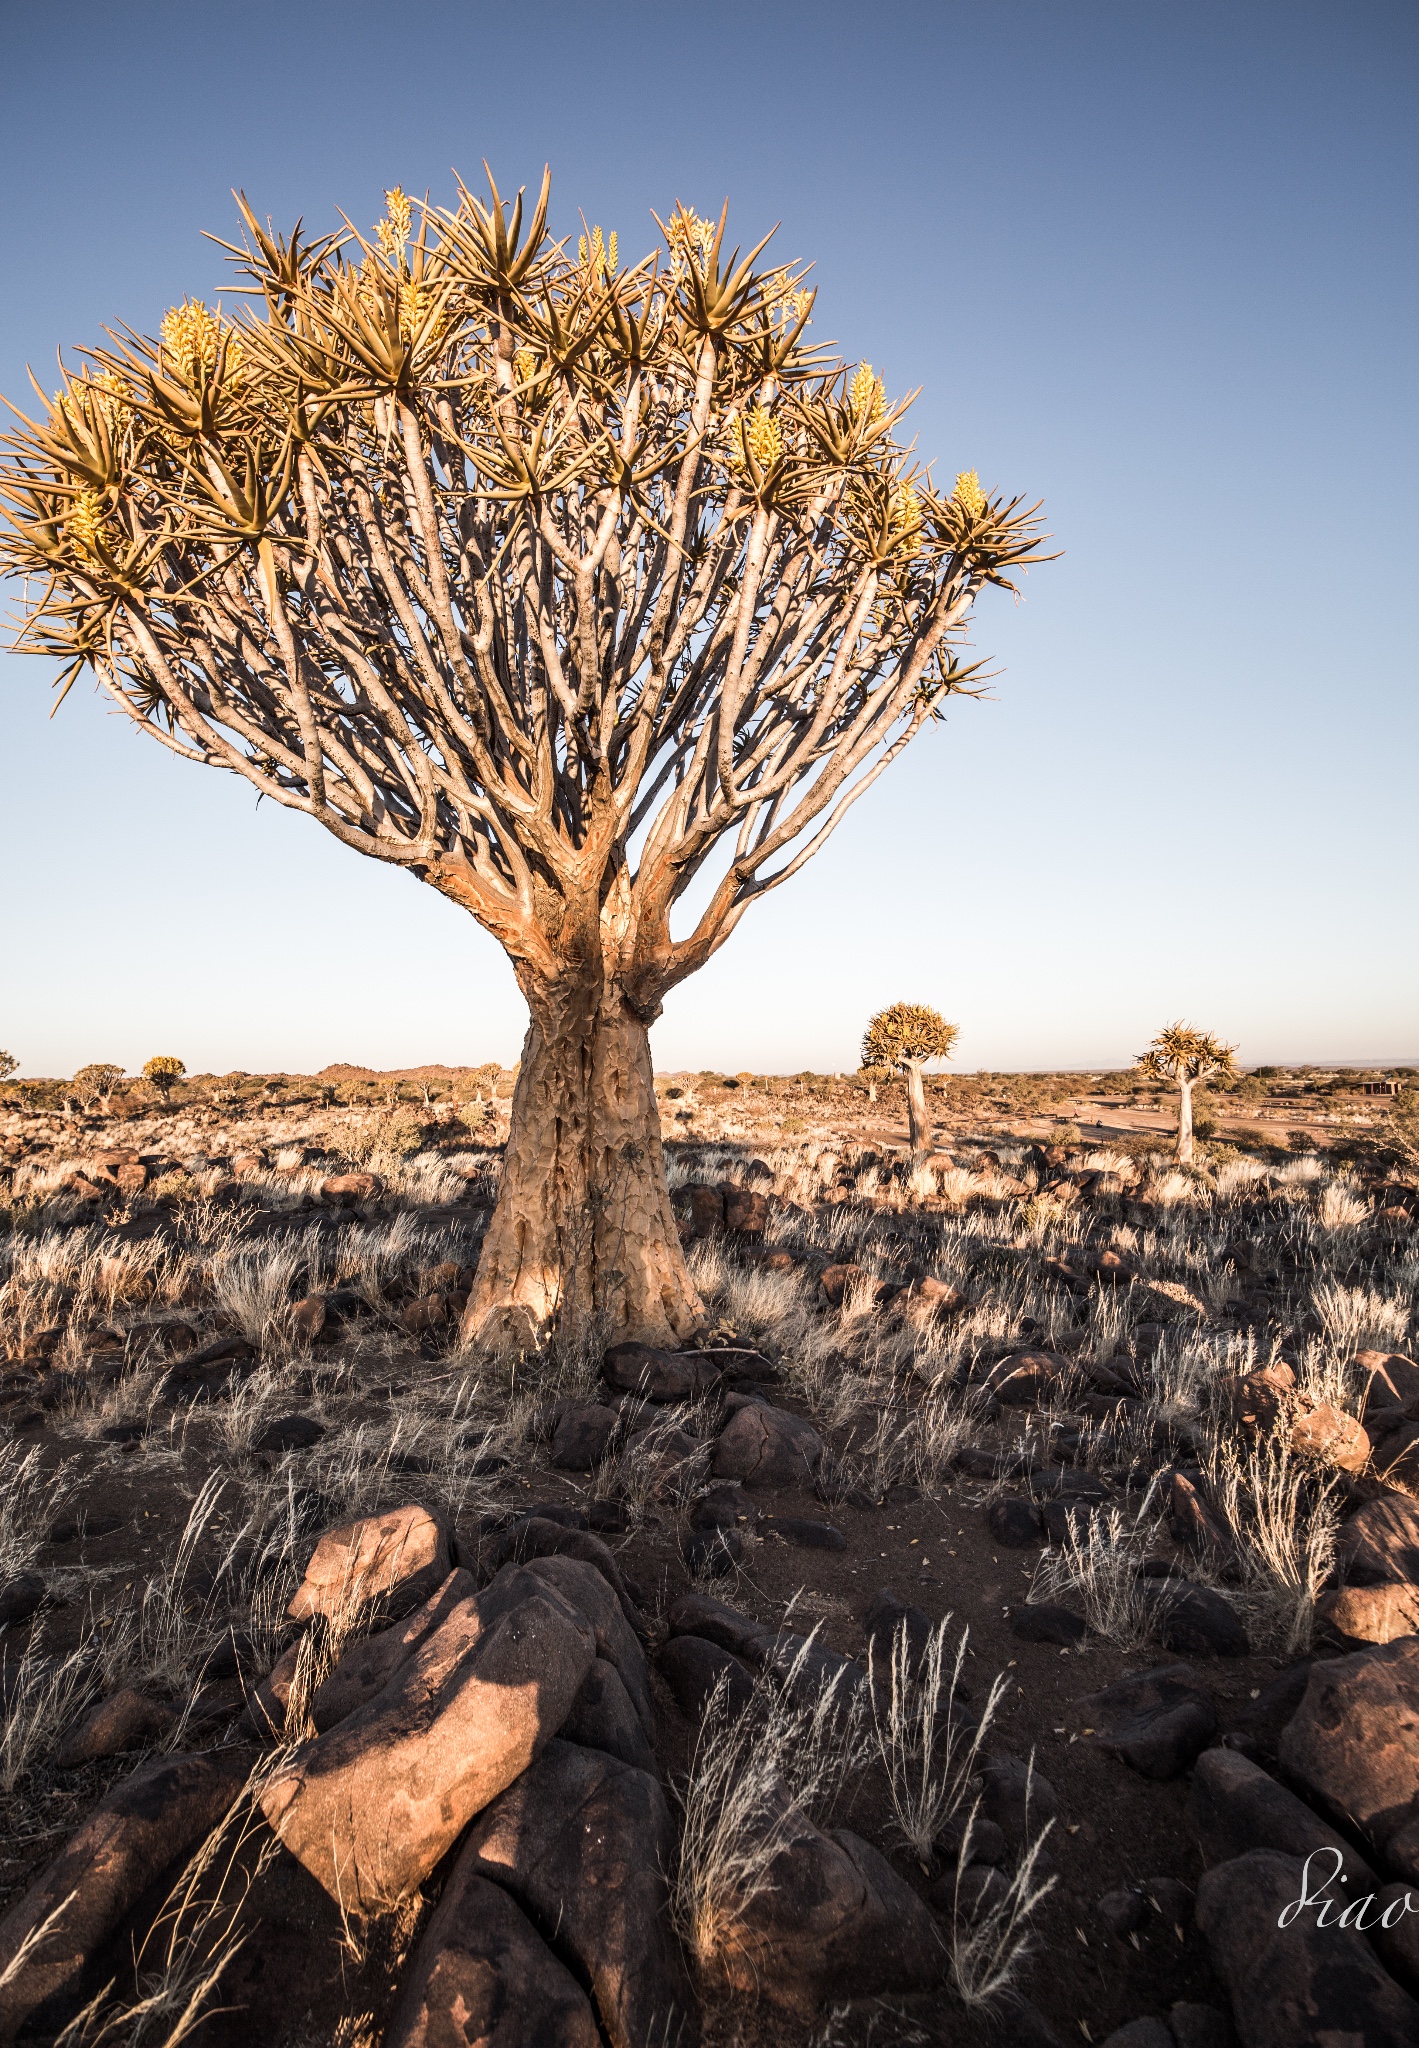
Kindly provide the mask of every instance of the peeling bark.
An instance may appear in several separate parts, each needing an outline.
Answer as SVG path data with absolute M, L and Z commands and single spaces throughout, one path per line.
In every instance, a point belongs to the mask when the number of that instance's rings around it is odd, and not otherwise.
M 467 1338 L 529 1344 L 552 1332 L 569 1342 L 602 1333 L 657 1344 L 675 1344 L 694 1335 L 705 1317 L 679 1242 L 665 1176 L 647 1025 L 617 988 L 573 978 L 537 996 L 523 1048 L 499 1199 L 488 1230 L 463 1330 Z

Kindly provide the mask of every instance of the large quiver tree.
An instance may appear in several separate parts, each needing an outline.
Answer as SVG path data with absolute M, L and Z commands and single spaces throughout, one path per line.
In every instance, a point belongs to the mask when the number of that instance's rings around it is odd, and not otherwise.
M 931 1147 L 931 1124 L 926 1102 L 923 1074 L 928 1060 L 949 1058 L 959 1034 L 959 1026 L 946 1021 L 937 1011 L 926 1005 L 898 1002 L 873 1015 L 866 1029 L 862 1045 L 862 1060 L 867 1069 L 899 1070 L 906 1079 L 910 1151 L 914 1162 L 923 1160 Z
M 61 658 L 65 689 L 86 663 L 129 717 L 180 757 L 233 769 L 274 801 L 312 815 L 353 850 L 403 866 L 467 910 L 506 947 L 530 1010 L 503 1181 L 469 1310 L 470 1328 L 602 1325 L 662 1340 L 689 1335 L 701 1317 L 666 1195 L 647 1034 L 667 992 L 716 952 L 751 902 L 798 871 L 874 779 L 978 669 L 956 653 L 974 597 L 1039 550 L 1034 511 L 987 497 L 972 472 L 940 494 L 895 437 L 901 414 L 866 364 L 851 372 L 805 341 L 812 299 L 796 270 L 724 253 L 723 229 L 678 209 L 651 257 L 623 269 L 615 239 L 549 240 L 546 180 L 534 210 L 460 190 L 455 209 L 414 211 L 397 190 L 372 238 L 277 236 L 243 205 L 246 308 L 234 322 L 187 302 L 149 340 L 124 331 L 7 442 L 8 566 L 32 579 L 23 646 Z M 699 917 L 672 933 L 675 906 L 704 877 Z
M 1237 1072 L 1234 1047 L 1181 1021 L 1165 1026 L 1145 1052 L 1136 1058 L 1136 1069 L 1143 1077 L 1177 1087 L 1179 1100 L 1175 1155 L 1179 1165 L 1191 1164 L 1194 1156 L 1193 1097 L 1195 1088 L 1214 1078 L 1231 1079 Z

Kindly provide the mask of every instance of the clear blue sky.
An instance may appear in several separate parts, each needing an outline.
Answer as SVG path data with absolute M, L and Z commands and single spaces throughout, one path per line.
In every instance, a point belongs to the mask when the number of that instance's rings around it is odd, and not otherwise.
M 1175 1015 L 1228 1035 L 1247 1061 L 1419 1057 L 1419 749 L 1415 705 L 1415 341 L 1419 14 L 1409 0 L 1167 6 L 1156 0 L 888 4 L 348 4 L 8 5 L 0 9 L 0 390 L 23 402 L 27 361 L 50 389 L 54 353 L 121 319 L 152 331 L 169 303 L 221 289 L 222 264 L 201 231 L 231 232 L 233 185 L 281 222 L 373 221 L 392 182 L 442 200 L 487 157 L 505 188 L 552 166 L 557 225 L 602 221 L 636 254 L 674 199 L 730 214 L 746 241 L 780 220 L 779 251 L 816 261 L 817 334 L 922 394 L 914 419 L 921 454 L 1044 499 L 1063 559 L 1031 575 L 1021 607 L 994 592 L 980 606 L 976 641 L 1002 668 L 995 703 L 963 706 L 881 781 L 814 865 L 748 917 L 715 963 L 673 995 L 653 1038 L 659 1065 L 773 1069 L 851 1066 L 865 1015 L 897 997 L 932 1002 L 962 1024 L 961 1067 L 1121 1064 Z M 409 878 L 362 860 L 230 778 L 179 763 L 118 724 L 85 682 L 50 724 L 46 664 L 5 656 L 4 991 L 0 1038 L 33 1074 L 174 1050 L 195 1070 L 515 1058 L 524 1012 L 503 955 L 469 920 Z

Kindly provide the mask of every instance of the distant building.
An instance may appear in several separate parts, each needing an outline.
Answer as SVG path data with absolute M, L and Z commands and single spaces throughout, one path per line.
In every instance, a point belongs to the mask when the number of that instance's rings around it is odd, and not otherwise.
M 1397 1096 L 1400 1092 L 1401 1084 L 1396 1080 L 1382 1080 L 1361 1083 L 1361 1092 L 1367 1095 L 1374 1095 Z

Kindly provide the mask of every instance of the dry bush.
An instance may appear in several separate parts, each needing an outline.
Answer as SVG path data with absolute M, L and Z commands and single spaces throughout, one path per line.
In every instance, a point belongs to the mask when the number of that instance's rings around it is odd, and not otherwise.
M 965 1920 L 954 1910 L 947 1940 L 952 1987 L 969 2011 L 1001 2011 L 1001 2017 L 1008 2020 L 1009 2000 L 1036 1945 L 1030 1925 L 1031 1918 L 1058 1881 L 1052 1874 L 1041 1879 L 1036 1875 L 1045 1840 L 1054 1823 L 1050 1821 L 1023 1848 L 1008 1879 L 1004 1896 L 973 1920 Z M 959 1852 L 958 1873 L 966 1868 L 976 1812 L 973 1806 Z
M 1145 1524 L 1142 1514 L 1130 1522 L 1117 1508 L 1090 1512 L 1082 1532 L 1072 1521 L 1060 1546 L 1047 1548 L 1039 1559 L 1030 1593 L 1030 1601 L 1074 1598 L 1079 1604 L 1090 1632 L 1121 1650 L 1137 1650 L 1154 1638 L 1157 1625 L 1173 1594 L 1168 1581 L 1140 1579 L 1139 1570 L 1148 1553 L 1152 1522 Z
M 926 1871 L 932 1869 L 938 1837 L 967 1799 L 981 1749 L 1007 1685 L 998 1672 L 977 1720 L 964 1709 L 960 1696 L 970 1629 L 962 1626 L 953 1651 L 947 1652 L 947 1638 L 953 1618 L 949 1612 L 933 1627 L 919 1656 L 915 1654 L 905 1624 L 898 1625 L 883 1671 L 874 1659 L 872 1698 L 872 1728 L 877 1755 L 886 1777 L 896 1830 Z
M 1312 1289 L 1311 1307 L 1329 1345 L 1348 1355 L 1365 1348 L 1401 1349 L 1405 1341 L 1413 1311 L 1412 1293 L 1387 1294 L 1372 1286 L 1348 1287 L 1333 1281 L 1323 1281 Z
M 1293 1657 L 1307 1652 L 1313 1638 L 1315 1602 L 1332 1569 L 1338 1520 L 1338 1475 L 1322 1473 L 1291 1450 L 1288 1425 L 1244 1443 L 1231 1436 L 1213 1437 L 1203 1456 L 1209 1491 L 1230 1532 L 1234 1554 L 1228 1568 L 1240 1577 L 1237 1597 L 1254 1644 Z

